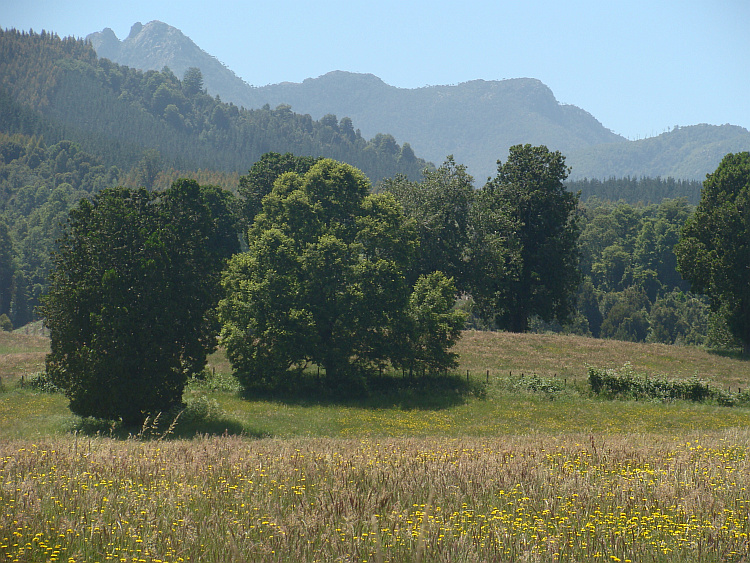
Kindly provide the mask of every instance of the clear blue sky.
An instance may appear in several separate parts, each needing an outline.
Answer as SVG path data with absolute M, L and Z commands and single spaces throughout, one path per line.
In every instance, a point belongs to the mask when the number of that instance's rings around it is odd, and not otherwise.
M 320 0 L 316 2 L 285 0 L 247 2 L 226 0 L 134 1 L 108 2 L 101 0 L 0 0 L 0 27 L 53 32 L 81 37 L 109 26 L 122 41 L 136 21 L 160 20 L 179 29 L 253 86 L 286 81 L 298 82 L 333 70 L 372 73 L 394 86 L 409 88 L 441 84 L 454 84 L 474 79 L 537 78 L 549 86 L 560 102 L 574 104 L 593 114 L 606 127 L 631 139 L 658 135 L 674 125 L 733 123 L 750 129 L 750 0 L 535 0 L 394 1 Z

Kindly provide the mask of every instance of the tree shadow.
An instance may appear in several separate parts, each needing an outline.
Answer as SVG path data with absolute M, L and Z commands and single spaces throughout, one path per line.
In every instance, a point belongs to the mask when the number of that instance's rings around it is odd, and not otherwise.
M 158 417 L 156 421 L 147 420 L 142 426 L 128 426 L 119 421 L 104 420 L 91 418 L 81 418 L 71 427 L 71 432 L 77 434 L 88 437 L 105 437 L 117 440 L 131 440 L 147 442 L 176 440 L 181 439 L 191 439 L 199 436 L 203 437 L 216 436 L 239 436 L 259 439 L 273 437 L 270 433 L 254 428 L 247 428 L 236 420 L 223 416 L 192 417 L 186 420 L 182 420 L 174 415 L 167 417 Z
M 487 393 L 484 384 L 478 381 L 472 381 L 457 375 L 430 375 L 407 377 L 392 374 L 376 375 L 362 375 L 335 381 L 305 373 L 285 378 L 273 384 L 256 384 L 245 390 L 242 395 L 244 399 L 261 400 L 296 406 L 344 406 L 369 409 L 430 410 L 441 410 L 464 404 L 471 397 L 483 398 Z

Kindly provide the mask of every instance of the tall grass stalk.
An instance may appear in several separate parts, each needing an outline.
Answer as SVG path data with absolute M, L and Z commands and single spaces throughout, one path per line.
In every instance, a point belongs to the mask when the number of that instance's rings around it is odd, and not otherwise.
M 235 437 L 149 442 L 93 437 L 85 449 L 72 437 L 29 441 L 8 441 L 0 444 L 0 558 L 10 561 L 190 561 L 213 562 L 317 561 L 464 562 L 497 561 L 655 561 L 660 562 L 741 561 L 749 549 L 750 473 L 747 455 L 749 432 L 734 430 L 720 433 L 682 437 L 577 435 L 512 437 L 489 439 L 329 439 L 251 440 Z

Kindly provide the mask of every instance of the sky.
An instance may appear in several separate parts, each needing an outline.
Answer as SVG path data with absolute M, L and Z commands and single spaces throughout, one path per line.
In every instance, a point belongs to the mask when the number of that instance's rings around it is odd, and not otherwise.
M 607 128 L 632 140 L 661 134 L 676 126 L 729 123 L 750 129 L 750 0 L 529 0 L 397 1 L 319 0 L 315 2 L 295 0 L 253 1 L 223 0 L 135 0 L 108 2 L 101 0 L 0 0 L 0 27 L 39 32 L 43 29 L 64 36 L 82 37 L 108 27 L 123 41 L 134 23 L 159 20 L 177 28 L 247 82 L 259 86 L 286 81 L 298 82 L 336 70 L 374 74 L 390 85 L 406 88 L 459 83 L 477 79 L 537 78 L 550 87 L 560 103 L 573 104 L 589 112 Z

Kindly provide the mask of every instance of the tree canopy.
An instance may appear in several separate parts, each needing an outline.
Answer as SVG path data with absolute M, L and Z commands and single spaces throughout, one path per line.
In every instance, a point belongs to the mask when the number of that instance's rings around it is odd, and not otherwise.
M 109 419 L 121 418 L 127 424 L 137 424 L 147 415 L 168 410 L 180 404 L 187 377 L 204 369 L 207 354 L 215 346 L 218 327 L 211 311 L 218 300 L 218 278 L 227 257 L 237 250 L 238 240 L 228 209 L 230 195 L 212 187 L 201 188 L 196 182 L 183 179 L 161 194 L 121 188 L 104 189 L 91 200 L 84 199 L 72 210 L 55 253 L 49 291 L 43 301 L 42 312 L 50 331 L 51 351 L 46 360 L 48 377 L 69 397 L 71 410 L 78 415 Z
M 693 290 L 708 295 L 715 310 L 722 312 L 732 333 L 741 340 L 745 352 L 750 354 L 750 239 L 750 152 L 726 155 L 714 173 L 708 175 L 704 183 L 700 201 L 694 214 L 686 222 L 676 249 L 678 270 L 691 284 Z
M 449 367 L 456 360 L 447 350 L 456 340 L 463 321 L 462 313 L 450 314 L 455 288 L 443 275 L 421 280 L 416 291 L 408 285 L 405 274 L 418 245 L 414 224 L 406 219 L 394 198 L 388 194 L 369 194 L 370 184 L 358 169 L 324 158 L 302 175 L 292 172 L 281 175 L 262 202 L 262 208 L 250 230 L 248 252 L 233 257 L 223 281 L 226 295 L 218 307 L 223 325 L 222 338 L 235 369 L 246 385 L 258 380 L 272 379 L 313 363 L 323 367 L 329 380 L 339 381 L 390 362 L 403 367 L 433 369 Z M 444 330 L 436 334 L 434 343 L 421 335 L 441 322 Z M 434 303 L 434 318 L 421 310 Z M 445 291 L 450 291 L 450 299 L 445 302 Z
M 420 244 L 412 272 L 413 279 L 439 270 L 453 278 L 459 291 L 468 291 L 471 266 L 468 262 L 470 254 L 471 222 L 471 211 L 474 200 L 473 179 L 464 166 L 455 163 L 453 157 L 449 157 L 437 170 L 424 170 L 421 181 L 412 181 L 402 175 L 384 181 L 382 185 L 383 190 L 394 195 L 408 216 L 415 220 Z
M 579 198 L 566 190 L 563 183 L 568 173 L 564 157 L 557 151 L 552 152 L 543 146 L 527 145 L 512 146 L 505 164 L 498 162 L 498 174 L 485 185 L 477 203 L 478 222 L 480 226 L 478 252 L 497 247 L 496 255 L 487 257 L 492 262 L 487 267 L 494 275 L 483 276 L 475 282 L 475 297 L 480 302 L 482 310 L 494 313 L 496 326 L 515 332 L 526 332 L 531 316 L 537 316 L 546 321 L 568 319 L 574 308 L 574 296 L 580 282 L 578 246 L 579 229 L 577 207 Z

